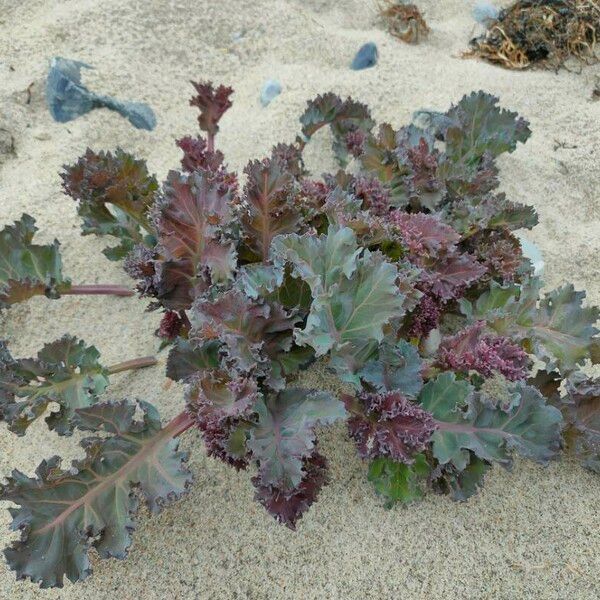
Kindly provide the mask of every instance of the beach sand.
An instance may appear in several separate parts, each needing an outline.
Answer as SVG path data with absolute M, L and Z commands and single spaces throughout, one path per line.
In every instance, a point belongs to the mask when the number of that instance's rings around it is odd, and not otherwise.
M 546 260 L 545 280 L 549 288 L 567 280 L 588 291 L 589 302 L 600 303 L 600 168 L 600 102 L 590 101 L 599 66 L 580 70 L 512 72 L 460 56 L 473 32 L 472 3 L 458 0 L 420 1 L 433 33 L 418 47 L 404 44 L 386 34 L 370 0 L 144 1 L 96 0 L 0 0 L 0 126 L 13 135 L 16 155 L 0 156 L 0 222 L 2 226 L 26 211 L 37 219 L 42 242 L 61 239 L 65 273 L 78 283 L 130 283 L 122 269 L 99 254 L 106 241 L 81 236 L 74 203 L 61 193 L 58 173 L 62 164 L 73 162 L 88 146 L 96 150 L 121 147 L 145 159 L 160 179 L 180 161 L 174 138 L 196 131 L 196 112 L 188 106 L 191 79 L 209 79 L 235 87 L 234 106 L 223 120 L 218 142 L 232 168 L 240 170 L 249 159 L 262 157 L 274 143 L 293 140 L 306 100 L 329 90 L 367 102 L 377 120 L 400 126 L 419 108 L 444 109 L 470 91 L 481 89 L 499 95 L 502 104 L 529 118 L 533 135 L 528 143 L 500 161 L 502 186 L 511 199 L 536 206 L 541 223 L 529 236 L 540 248 Z M 85 583 L 40 593 L 35 584 L 14 581 L 14 574 L 0 564 L 0 599 L 152 599 L 470 598 L 593 599 L 600 595 L 600 479 L 567 459 L 544 468 L 518 459 L 511 473 L 495 467 L 481 493 L 464 504 L 430 494 L 421 504 L 386 511 L 366 480 L 366 467 L 356 456 L 342 426 L 323 433 L 320 446 L 331 463 L 331 481 L 294 532 L 277 524 L 254 500 L 249 471 L 240 473 L 205 455 L 201 441 L 193 432 L 183 438 L 197 482 L 188 496 L 153 519 L 141 513 L 128 560 L 94 560 L 94 574 Z M 145 312 L 145 300 L 67 297 L 55 302 L 38 297 L 0 316 L 0 332 L 17 356 L 28 356 L 67 331 L 97 346 L 106 364 L 156 352 L 158 314 Z M 97 67 L 84 75 L 90 89 L 148 103 L 155 109 L 159 124 L 153 132 L 137 131 L 116 113 L 98 110 L 65 125 L 53 122 L 44 104 L 43 87 L 49 60 L 54 55 L 85 61 Z M 58 438 L 38 422 L 24 439 L 0 427 L 0 474 L 15 467 L 31 473 L 41 459 L 58 453 L 68 461 L 79 454 L 74 439 Z M 165 382 L 163 352 L 158 367 L 114 377 L 107 398 L 145 398 L 158 405 L 165 420 L 181 410 L 183 387 Z M 368 40 L 378 43 L 380 58 L 376 68 L 356 73 L 347 67 L 357 49 Z M 325 136 L 318 136 L 309 149 L 309 164 L 317 174 L 333 165 Z M 269 78 L 280 79 L 284 92 L 265 109 L 259 103 L 260 86 Z M 336 388 L 324 371 L 316 367 L 303 378 L 313 386 Z M 15 536 L 8 533 L 9 514 L 0 512 L 2 546 Z

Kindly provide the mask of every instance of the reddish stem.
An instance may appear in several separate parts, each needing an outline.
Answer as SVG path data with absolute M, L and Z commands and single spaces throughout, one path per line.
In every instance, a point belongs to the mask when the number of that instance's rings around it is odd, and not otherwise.
M 195 421 L 192 415 L 188 411 L 184 411 L 178 415 L 167 424 L 164 429 L 164 432 L 169 434 L 172 439 L 180 435 L 195 424 Z
M 129 360 L 125 361 L 112 365 L 107 368 L 108 373 L 113 374 L 129 370 L 132 370 L 156 365 L 158 362 L 154 356 L 148 356 Z
M 129 296 L 133 296 L 135 292 L 131 289 L 124 286 L 108 284 L 99 284 L 95 285 L 72 285 L 64 290 L 60 290 L 61 295 L 102 295 Z

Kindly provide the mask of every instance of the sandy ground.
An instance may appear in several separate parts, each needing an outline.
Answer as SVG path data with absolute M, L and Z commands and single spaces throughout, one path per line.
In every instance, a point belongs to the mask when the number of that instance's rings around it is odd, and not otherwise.
M 60 192 L 58 172 L 63 163 L 71 162 L 88 147 L 109 150 L 119 145 L 145 159 L 160 178 L 179 161 L 173 139 L 195 129 L 195 112 L 187 106 L 190 79 L 209 78 L 235 86 L 235 105 L 223 121 L 219 143 L 231 165 L 240 170 L 248 159 L 262 156 L 275 142 L 291 140 L 298 129 L 297 119 L 308 97 L 330 90 L 368 102 L 376 118 L 397 125 L 407 122 L 413 110 L 424 107 L 443 110 L 467 92 L 480 88 L 501 96 L 502 103 L 530 118 L 533 135 L 528 144 L 501 161 L 503 186 L 512 199 L 536 205 L 541 223 L 530 236 L 544 252 L 548 286 L 567 279 L 588 290 L 590 302 L 600 303 L 600 200 L 600 104 L 590 100 L 598 66 L 578 72 L 510 72 L 459 56 L 472 33 L 471 1 L 420 1 L 433 31 L 427 42 L 412 48 L 386 35 L 369 0 L 146 1 L 96 0 L 0 0 L 0 125 L 13 133 L 16 153 L 0 166 L 0 223 L 14 220 L 25 210 L 37 218 L 43 241 L 61 238 L 66 272 L 76 283 L 129 282 L 119 266 L 102 258 L 100 240 L 80 237 L 74 204 Z M 188 498 L 151 520 L 142 515 L 128 561 L 96 561 L 94 576 L 83 584 L 40 594 L 34 584 L 14 582 L 13 572 L 0 565 L 0 599 L 51 599 L 333 598 L 597 598 L 600 593 L 600 480 L 567 460 L 544 469 L 518 460 L 512 473 L 495 468 L 481 494 L 463 505 L 435 495 L 410 508 L 385 511 L 365 480 L 365 467 L 356 456 L 341 427 L 323 435 L 322 446 L 332 466 L 332 481 L 294 533 L 276 524 L 252 498 L 251 478 L 205 456 L 200 441 L 191 433 L 186 440 L 197 482 Z M 146 314 L 143 300 L 71 297 L 54 302 L 36 298 L 0 317 L 0 334 L 20 357 L 34 353 L 42 344 L 68 332 L 97 345 L 107 364 L 157 351 L 157 314 Z M 80 59 L 98 67 L 85 79 L 92 89 L 152 104 L 159 121 L 154 132 L 136 131 L 117 114 L 99 110 L 68 124 L 54 124 L 43 103 L 43 81 L 52 55 Z M 36 426 L 28 437 L 18 439 L 0 427 L 0 474 L 17 467 L 30 473 L 42 458 L 58 453 L 69 459 L 78 454 L 73 439 L 61 439 Z M 161 366 L 141 372 L 114 376 L 109 397 L 145 397 L 159 406 L 165 418 L 176 414 L 182 403 L 182 388 L 166 385 Z M 367 40 L 378 43 L 381 60 L 376 68 L 358 73 L 347 69 L 355 50 Z M 266 110 L 257 100 L 262 82 L 276 76 L 285 90 Z M 311 162 L 317 172 L 331 163 L 324 139 L 311 145 Z M 0 512 L 1 545 L 8 541 L 8 513 Z M 305 378 L 319 386 L 331 385 L 317 369 Z M 33 82 L 31 102 L 26 104 L 26 88 Z

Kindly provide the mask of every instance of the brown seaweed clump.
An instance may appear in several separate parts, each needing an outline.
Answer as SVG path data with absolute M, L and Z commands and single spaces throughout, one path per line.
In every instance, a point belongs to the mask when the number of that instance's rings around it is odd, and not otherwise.
M 386 23 L 390 34 L 398 38 L 407 43 L 416 44 L 423 38 L 427 36 L 430 30 L 420 11 L 416 5 L 412 4 L 405 4 L 397 0 L 387 0 L 379 4 L 379 13 Z
M 600 29 L 600 3 L 596 0 L 523 0 L 516 2 L 506 9 L 501 10 L 497 20 L 492 22 L 485 33 L 470 42 L 471 50 L 465 55 L 476 56 L 511 69 L 522 69 L 535 65 L 547 68 L 558 68 L 564 65 L 566 60 L 573 57 L 587 64 L 596 63 L 598 59 L 595 48 Z

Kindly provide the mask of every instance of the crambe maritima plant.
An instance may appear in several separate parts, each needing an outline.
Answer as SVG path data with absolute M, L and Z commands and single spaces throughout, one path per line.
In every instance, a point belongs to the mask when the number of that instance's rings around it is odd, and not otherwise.
M 327 459 L 318 451 L 317 428 L 343 420 L 360 456 L 368 463 L 368 477 L 387 505 L 415 501 L 429 488 L 463 501 L 478 491 L 493 463 L 509 467 L 515 454 L 546 464 L 564 447 L 578 454 L 585 466 L 600 473 L 599 381 L 586 378 L 580 367 L 600 361 L 596 309 L 583 304 L 585 294 L 568 285 L 541 294 L 542 285 L 513 231 L 536 225 L 536 212 L 499 194 L 496 158 L 525 142 L 531 133 L 525 120 L 497 106 L 497 99 L 482 92 L 467 95 L 444 114 L 421 113 L 415 123 L 397 130 L 387 123 L 377 127 L 365 105 L 327 93 L 308 103 L 296 141 L 275 146 L 269 157 L 249 162 L 241 178 L 229 170 L 215 142 L 221 119 L 231 105 L 231 88 L 200 83 L 190 104 L 198 108 L 202 136 L 181 138 L 182 162 L 160 188 L 144 164 L 124 152 L 88 152 L 61 174 L 65 191 L 76 200 L 84 232 L 111 236 L 119 242 L 104 251 L 109 260 L 123 259 L 140 295 L 164 315 L 158 333 L 168 350 L 167 377 L 187 384 L 182 413 L 164 426 L 155 408 L 147 402 L 107 401 L 101 396 L 112 373 L 128 366 L 102 367 L 96 349 L 68 336 L 43 348 L 36 359 L 14 359 L 4 344 L 0 353 L 0 411 L 10 430 L 20 435 L 55 402 L 59 408 L 45 419 L 58 435 L 85 430 L 81 458 L 65 469 L 57 456 L 42 461 L 33 478 L 15 470 L 2 489 L 2 499 L 12 502 L 13 529 L 21 534 L 4 553 L 15 574 L 49 587 L 83 579 L 91 573 L 89 553 L 92 548 L 102 557 L 125 557 L 130 546 L 134 512 L 142 500 L 153 512 L 184 494 L 192 480 L 176 438 L 189 429 L 200 433 L 208 453 L 239 469 L 252 468 L 256 499 L 279 521 L 293 528 L 328 480 Z M 23 217 L 20 225 L 6 227 L 1 237 L 8 260 L 1 288 L 6 303 L 27 298 L 33 288 L 51 296 L 65 291 L 55 247 L 31 247 L 31 218 Z M 314 179 L 306 170 L 302 150 L 323 127 L 330 128 L 340 171 Z M 323 390 L 300 388 L 297 373 L 320 360 L 349 390 L 339 398 Z

